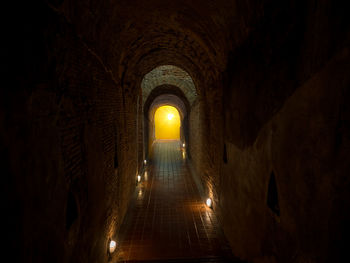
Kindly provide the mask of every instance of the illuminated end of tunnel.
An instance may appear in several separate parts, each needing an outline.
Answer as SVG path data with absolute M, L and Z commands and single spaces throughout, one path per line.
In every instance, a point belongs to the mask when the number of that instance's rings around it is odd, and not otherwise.
M 156 139 L 180 140 L 180 131 L 181 121 L 180 116 L 178 111 L 175 107 L 167 105 L 166 106 L 162 106 L 158 108 L 157 109 L 154 116 L 155 124 L 155 135 Z

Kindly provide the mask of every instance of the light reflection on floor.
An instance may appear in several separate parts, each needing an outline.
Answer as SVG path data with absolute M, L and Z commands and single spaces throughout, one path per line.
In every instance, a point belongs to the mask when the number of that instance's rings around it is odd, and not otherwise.
M 115 261 L 160 260 L 179 258 L 219 258 L 224 260 L 231 259 L 232 255 L 227 242 L 221 231 L 213 210 L 207 207 L 200 195 L 184 160 L 186 153 L 179 141 L 159 141 L 154 144 L 154 154 L 147 166 L 141 182 L 137 185 L 134 206 L 130 208 L 126 217 L 127 219 L 121 227 L 120 238 L 121 244 L 114 256 Z

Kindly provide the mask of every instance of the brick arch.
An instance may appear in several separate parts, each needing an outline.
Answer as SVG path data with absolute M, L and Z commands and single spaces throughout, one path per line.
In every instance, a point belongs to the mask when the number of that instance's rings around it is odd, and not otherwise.
M 193 80 L 187 72 L 176 66 L 170 65 L 164 65 L 158 67 L 154 69 L 144 76 L 141 84 L 142 90 L 143 105 L 144 105 L 148 97 L 155 88 L 164 85 L 170 85 L 178 87 L 182 92 L 191 106 L 197 98 L 197 92 Z
M 156 87 L 150 92 L 145 101 L 143 105 L 143 110 L 145 119 L 146 118 L 148 118 L 148 114 L 150 109 L 155 102 L 159 98 L 163 95 L 168 95 L 167 103 L 172 103 L 173 99 L 172 98 L 176 97 L 177 99 L 175 100 L 180 100 L 182 105 L 181 110 L 185 116 L 186 115 L 190 112 L 190 104 L 182 90 L 179 87 L 171 85 L 162 85 Z M 169 97 L 169 95 L 171 95 L 174 97 Z M 179 103 L 173 102 L 178 105 Z
M 225 61 L 219 58 L 219 52 L 213 48 L 209 41 L 204 41 L 190 30 L 183 30 L 178 28 L 174 28 L 160 24 L 158 30 L 150 31 L 146 29 L 133 40 L 129 39 L 130 43 L 119 60 L 118 70 L 117 74 L 123 89 L 127 94 L 137 90 L 141 87 L 144 77 L 157 67 L 170 65 L 178 67 L 185 71 L 191 77 L 196 88 L 196 92 L 200 97 L 205 88 L 216 84 L 220 73 L 225 69 Z
M 188 116 L 190 112 L 190 106 L 189 102 L 184 94 L 180 88 L 176 86 L 170 85 L 162 85 L 155 88 L 151 91 L 144 104 L 143 110 L 144 114 L 144 135 L 144 147 L 146 158 L 149 154 L 151 149 L 149 145 L 152 145 L 154 132 L 153 126 L 154 124 L 154 114 L 157 108 L 161 106 L 168 105 L 175 107 L 179 112 L 181 119 L 180 140 L 188 142 L 189 140 L 189 120 Z
M 187 116 L 187 112 L 186 107 L 182 100 L 175 95 L 171 94 L 162 94 L 155 98 L 149 108 L 148 113 L 148 118 L 149 120 L 153 120 L 155 112 L 159 107 L 168 105 L 171 106 L 175 107 L 178 111 L 181 119 L 181 121 Z

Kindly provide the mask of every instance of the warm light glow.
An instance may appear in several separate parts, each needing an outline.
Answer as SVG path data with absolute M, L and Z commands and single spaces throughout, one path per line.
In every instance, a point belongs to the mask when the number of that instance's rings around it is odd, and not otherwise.
M 137 177 L 137 181 L 140 182 L 141 180 L 141 176 L 139 174 Z
M 109 246 L 109 252 L 112 253 L 115 251 L 116 247 L 116 242 L 113 240 L 111 240 Z
M 182 146 L 185 147 L 186 146 L 184 142 Z
M 178 111 L 175 107 L 169 106 L 160 106 L 156 111 L 154 116 L 155 124 L 155 135 L 156 139 L 168 139 L 179 140 L 180 138 L 180 129 L 181 123 L 180 116 Z
M 146 171 L 145 170 L 144 175 L 145 181 L 149 180 L 148 179 L 148 172 Z
M 147 160 L 145 158 L 144 162 L 145 166 L 147 164 Z
M 209 207 L 213 206 L 212 205 L 212 201 L 209 197 L 206 201 L 206 205 Z

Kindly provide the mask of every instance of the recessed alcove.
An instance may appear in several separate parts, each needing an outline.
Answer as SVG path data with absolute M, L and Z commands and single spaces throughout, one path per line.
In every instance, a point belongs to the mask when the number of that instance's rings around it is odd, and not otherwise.
M 223 161 L 226 165 L 228 163 L 227 152 L 226 142 L 225 144 L 224 142 L 223 153 Z
M 280 216 L 280 210 L 278 198 L 278 192 L 276 180 L 273 170 L 270 175 L 270 177 L 268 185 L 267 202 L 267 206 L 269 207 L 272 212 L 278 216 Z
M 68 191 L 68 196 L 66 208 L 66 229 L 69 230 L 70 230 L 71 227 L 77 219 L 78 217 L 78 208 L 77 204 L 76 199 L 72 191 Z

